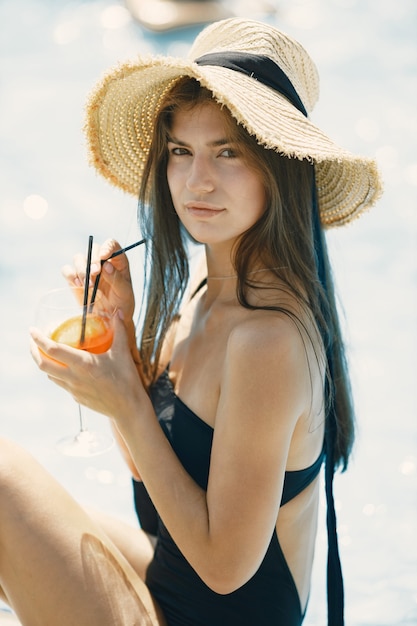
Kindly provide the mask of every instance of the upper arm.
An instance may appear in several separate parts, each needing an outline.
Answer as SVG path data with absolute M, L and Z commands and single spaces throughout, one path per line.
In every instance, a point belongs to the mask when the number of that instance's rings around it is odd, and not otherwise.
M 258 568 L 265 554 L 272 536 L 278 515 L 289 448 L 295 426 L 306 405 L 306 359 L 301 338 L 291 321 L 275 319 L 267 327 L 251 324 L 235 329 L 230 336 L 228 343 L 213 441 L 207 499 L 210 529 L 213 540 L 222 536 L 232 570 L 243 578 L 235 582 L 237 586 L 244 583 Z

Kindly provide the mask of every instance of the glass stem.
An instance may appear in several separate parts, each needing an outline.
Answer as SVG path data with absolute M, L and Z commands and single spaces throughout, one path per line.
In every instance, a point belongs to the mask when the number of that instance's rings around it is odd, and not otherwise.
M 79 415 L 80 431 L 80 432 L 84 432 L 87 429 L 85 425 L 82 412 L 82 408 L 80 404 L 78 404 Z

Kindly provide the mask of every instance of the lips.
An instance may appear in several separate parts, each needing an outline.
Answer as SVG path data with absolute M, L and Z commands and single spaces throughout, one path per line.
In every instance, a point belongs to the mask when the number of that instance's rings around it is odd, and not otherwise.
M 222 213 L 224 209 L 217 206 L 205 203 L 199 202 L 190 202 L 185 204 L 185 207 L 188 213 L 197 217 L 204 217 L 211 218 L 216 216 Z

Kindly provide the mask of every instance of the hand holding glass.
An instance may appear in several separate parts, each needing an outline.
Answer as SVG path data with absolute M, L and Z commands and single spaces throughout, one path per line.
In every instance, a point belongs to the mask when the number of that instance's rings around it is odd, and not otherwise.
M 69 287 L 48 291 L 40 300 L 37 312 L 37 326 L 43 330 L 52 340 L 79 349 L 98 354 L 106 352 L 111 346 L 113 338 L 113 333 L 110 323 L 110 313 L 106 309 L 104 300 L 99 293 L 95 296 L 94 304 L 83 306 L 83 296 L 84 288 Z M 65 455 L 72 456 L 88 457 L 100 454 L 112 448 L 114 444 L 114 440 L 110 434 L 103 434 L 89 431 L 85 423 L 80 404 L 79 409 L 80 430 L 78 434 L 61 439 L 57 444 L 58 450 Z

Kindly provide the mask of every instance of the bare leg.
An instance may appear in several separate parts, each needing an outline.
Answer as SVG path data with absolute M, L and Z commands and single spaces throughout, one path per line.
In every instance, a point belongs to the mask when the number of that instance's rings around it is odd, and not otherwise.
M 153 557 L 154 551 L 154 538 L 143 531 L 138 527 L 134 527 L 122 521 L 94 509 L 88 508 L 86 511 L 91 519 L 103 530 L 112 542 L 124 556 L 143 580 L 145 580 L 146 570 Z
M 104 533 L 62 487 L 25 451 L 8 441 L 0 440 L 0 585 L 22 623 L 27 626 L 163 626 L 165 622 L 145 585 L 129 563 Z

